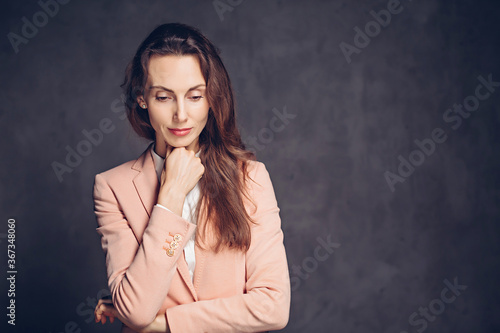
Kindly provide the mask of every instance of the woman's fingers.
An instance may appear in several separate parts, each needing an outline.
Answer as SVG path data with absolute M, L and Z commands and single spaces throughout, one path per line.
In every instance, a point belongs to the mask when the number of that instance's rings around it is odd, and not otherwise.
M 110 317 L 110 321 L 111 321 L 111 317 L 114 317 L 114 307 L 109 305 L 102 305 L 101 308 L 105 308 L 102 311 L 101 319 L 101 323 L 104 324 L 106 323 L 107 319 L 107 317 Z
M 101 299 L 100 299 L 97 304 L 94 311 L 95 321 L 97 322 L 101 320 L 101 317 L 102 313 L 100 309 L 100 305 L 103 303 Z
M 106 323 L 106 317 L 109 317 L 110 322 L 113 323 L 115 317 L 117 313 L 116 310 L 112 304 L 112 300 L 106 300 L 100 299 L 96 307 L 94 312 L 95 314 L 95 321 L 98 322 L 100 321 L 102 324 Z
M 171 187 L 174 183 L 178 191 L 182 191 L 185 196 L 194 187 L 201 177 L 205 170 L 200 158 L 196 156 L 193 151 L 188 150 L 184 147 L 174 148 L 176 147 L 168 147 L 167 150 L 168 155 L 165 161 L 164 169 L 165 173 L 162 178 L 162 185 L 169 184 Z
M 172 146 L 167 146 L 166 153 L 166 158 L 168 158 L 168 157 L 172 151 L 174 147 Z

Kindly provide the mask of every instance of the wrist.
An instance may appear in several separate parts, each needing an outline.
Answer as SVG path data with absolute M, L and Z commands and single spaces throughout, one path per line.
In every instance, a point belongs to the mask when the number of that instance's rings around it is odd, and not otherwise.
M 173 188 L 168 188 L 162 187 L 159 193 L 157 202 L 158 204 L 167 208 L 173 212 L 181 216 L 182 212 L 182 208 L 185 200 L 185 195 L 181 192 Z
M 166 328 L 165 327 L 166 323 L 165 319 L 162 320 L 161 315 L 157 315 L 153 321 L 148 326 L 144 328 L 139 331 L 141 333 L 153 333 L 166 332 Z
M 169 332 L 168 326 L 167 324 L 166 317 L 167 316 L 159 314 L 161 315 L 157 315 L 154 321 L 154 325 L 153 332 Z
M 160 186 L 160 191 L 159 189 L 160 194 L 167 195 L 184 199 L 187 194 L 187 193 L 179 184 L 173 183 L 174 184 L 167 183 L 165 183 Z

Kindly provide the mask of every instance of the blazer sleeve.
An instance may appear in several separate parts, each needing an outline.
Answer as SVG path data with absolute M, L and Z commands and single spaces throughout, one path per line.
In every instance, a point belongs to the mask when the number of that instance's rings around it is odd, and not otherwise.
M 166 297 L 175 271 L 177 261 L 182 254 L 184 246 L 194 232 L 196 226 L 170 211 L 154 206 L 140 245 L 124 215 L 116 196 L 108 182 L 102 174 L 95 177 L 94 194 L 95 213 L 98 225 L 97 231 L 101 236 L 101 243 L 106 259 L 108 282 L 115 308 L 136 329 L 142 329 L 154 320 Z M 173 252 L 170 257 L 164 247 L 169 248 L 176 234 L 178 246 Z
M 285 250 L 283 243 L 283 235 L 276 198 L 269 174 L 262 162 L 257 162 L 253 179 L 259 184 L 251 186 L 251 196 L 257 207 L 251 216 L 257 224 L 251 226 L 251 245 L 246 254 L 246 293 L 226 298 L 199 301 L 180 305 L 167 309 L 166 314 L 171 332 L 257 332 L 280 329 L 286 326 L 289 317 L 290 299 L 290 283 L 288 267 Z

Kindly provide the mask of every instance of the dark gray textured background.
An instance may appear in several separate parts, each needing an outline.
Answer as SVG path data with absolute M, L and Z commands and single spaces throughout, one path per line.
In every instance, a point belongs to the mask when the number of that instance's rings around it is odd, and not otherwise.
M 125 67 L 141 41 L 158 23 L 181 22 L 197 26 L 219 47 L 236 91 L 239 125 L 246 138 L 263 133 L 273 117 L 273 108 L 297 115 L 257 153 L 271 174 L 280 208 L 291 276 L 301 284 L 293 290 L 290 320 L 285 332 L 415 332 L 425 324 L 410 326 L 409 317 L 421 307 L 437 306 L 446 279 L 468 286 L 443 312 L 427 322 L 426 332 L 499 332 L 499 197 L 500 87 L 455 131 L 441 119 L 445 111 L 474 92 L 479 74 L 500 82 L 499 3 L 495 1 L 402 1 L 403 10 L 348 64 L 339 48 L 340 42 L 353 43 L 355 26 L 362 27 L 371 20 L 370 11 L 385 9 L 389 1 L 242 1 L 220 19 L 211 1 L 70 1 L 15 53 L 6 36 L 10 32 L 21 33 L 23 15 L 31 21 L 40 6 L 34 0 L 1 2 L 1 52 L 0 123 L 2 164 L 0 240 L 2 268 L 6 265 L 7 218 L 17 219 L 16 329 L 7 326 L 7 332 L 93 332 L 119 332 L 119 323 L 104 328 L 89 321 L 92 301 L 106 285 L 105 265 L 93 213 L 92 188 L 94 175 L 138 156 L 148 143 L 139 139 L 115 110 Z M 399 154 L 406 158 L 417 148 L 413 140 L 426 138 L 438 127 L 446 131 L 447 138 L 404 183 L 398 183 L 392 193 L 384 178 L 384 171 L 397 172 Z M 85 138 L 81 131 L 95 129 L 103 118 L 109 118 L 115 128 L 60 183 L 50 165 L 54 161 L 64 163 L 66 145 L 75 148 Z M 314 248 L 328 236 L 341 245 L 325 261 L 314 260 Z M 0 281 L 1 309 L 6 308 L 6 278 Z M 305 265 L 310 272 L 307 277 L 291 267 Z M 2 309 L 2 328 L 7 319 Z

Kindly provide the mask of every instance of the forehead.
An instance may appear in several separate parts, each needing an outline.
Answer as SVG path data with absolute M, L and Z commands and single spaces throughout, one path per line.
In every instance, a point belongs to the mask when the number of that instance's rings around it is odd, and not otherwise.
M 174 55 L 161 56 L 155 55 L 150 58 L 148 65 L 148 86 L 157 86 L 159 85 L 175 91 L 181 91 L 200 84 L 205 84 L 205 80 L 202 73 L 198 58 L 193 55 L 178 56 Z

